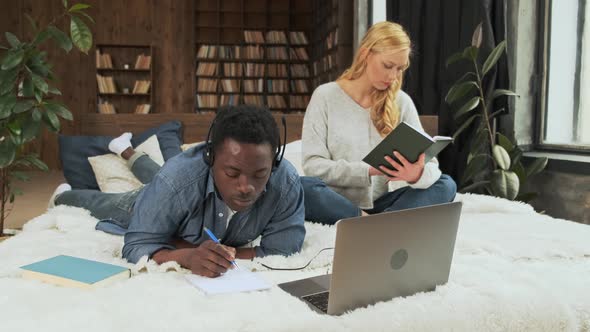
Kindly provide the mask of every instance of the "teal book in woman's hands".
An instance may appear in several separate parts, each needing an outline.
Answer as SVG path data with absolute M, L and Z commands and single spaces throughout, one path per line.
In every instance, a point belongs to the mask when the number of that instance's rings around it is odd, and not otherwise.
M 411 126 L 405 122 L 401 122 L 398 126 L 391 131 L 376 147 L 363 158 L 363 161 L 381 171 L 379 166 L 384 166 L 392 170 L 392 166 L 385 160 L 385 156 L 389 156 L 398 162 L 397 158 L 393 155 L 393 151 L 397 151 L 412 163 L 416 162 L 421 154 L 425 152 L 425 163 L 432 159 L 450 143 L 454 139 L 444 136 L 436 136 L 432 137 L 425 133 Z
M 23 277 L 38 280 L 64 286 L 84 288 L 93 288 L 106 285 L 117 280 L 125 279 L 130 277 L 130 271 L 128 268 L 96 261 L 64 255 L 61 255 L 20 267 L 23 269 Z

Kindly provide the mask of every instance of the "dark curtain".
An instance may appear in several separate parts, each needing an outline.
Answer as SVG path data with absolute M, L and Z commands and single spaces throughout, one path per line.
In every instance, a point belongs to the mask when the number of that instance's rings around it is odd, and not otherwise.
M 406 75 L 403 89 L 411 96 L 420 115 L 439 115 L 439 134 L 451 136 L 457 128 L 444 98 L 452 84 L 471 68 L 466 62 L 459 62 L 446 67 L 446 60 L 452 55 L 470 45 L 473 32 L 478 24 L 482 21 L 484 34 L 480 55 L 487 56 L 497 43 L 505 39 L 505 0 L 387 0 L 387 20 L 401 24 L 409 34 L 413 44 L 413 54 L 411 58 L 411 65 Z M 447 148 L 439 156 L 440 166 L 442 171 L 457 180 L 462 172 L 468 152 L 467 138 L 463 137 Z M 487 86 L 508 89 L 509 85 L 505 55 L 499 62 L 495 73 L 490 75 L 492 82 Z M 502 119 L 501 124 L 509 127 L 506 132 L 512 132 L 512 120 Z M 501 105 L 506 108 L 508 114 L 508 105 Z

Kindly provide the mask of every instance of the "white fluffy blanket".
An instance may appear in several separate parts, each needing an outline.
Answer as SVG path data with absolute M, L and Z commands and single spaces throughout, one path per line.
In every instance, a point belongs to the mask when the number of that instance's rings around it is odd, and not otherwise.
M 94 230 L 95 221 L 85 210 L 68 207 L 58 207 L 32 220 L 25 225 L 23 232 L 0 244 L 0 330 L 6 331 L 323 331 L 590 331 L 590 227 L 565 220 L 559 220 L 535 213 L 530 206 L 491 197 L 475 195 L 458 195 L 464 204 L 449 283 L 433 291 L 384 302 L 337 317 L 315 314 L 302 302 L 276 287 L 261 292 L 206 296 L 187 282 L 183 276 L 187 271 L 172 263 L 159 266 L 152 262 L 143 261 L 135 265 L 127 264 L 121 257 L 122 238 L 113 236 Z M 66 254 L 129 266 L 133 271 L 132 278 L 107 287 L 89 291 L 60 287 L 20 278 L 20 266 L 58 254 Z M 329 270 L 333 252 L 323 252 L 305 271 L 293 272 L 267 271 L 259 262 L 280 266 L 301 266 L 322 248 L 333 245 L 335 228 L 307 224 L 308 235 L 302 253 L 289 258 L 269 257 L 259 261 L 239 261 L 240 265 L 255 271 L 268 281 L 277 283 L 325 273 Z

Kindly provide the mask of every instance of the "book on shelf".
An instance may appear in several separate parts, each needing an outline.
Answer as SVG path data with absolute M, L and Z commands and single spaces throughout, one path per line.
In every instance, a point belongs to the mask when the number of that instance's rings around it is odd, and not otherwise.
M 291 80 L 290 82 L 291 86 L 291 90 L 292 92 L 301 93 L 305 93 L 309 92 L 307 82 L 306 80 Z
M 309 95 L 297 96 L 291 95 L 290 97 L 289 95 L 290 107 L 292 109 L 305 109 L 309 103 L 310 97 Z
M 231 79 L 222 79 L 220 83 L 222 88 L 223 93 L 224 92 L 239 92 L 240 88 L 240 82 L 239 80 Z
M 276 30 L 270 30 L 272 31 L 267 31 L 266 36 L 266 43 L 279 44 L 287 44 L 287 39 L 286 35 L 284 31 Z
M 244 32 L 244 38 L 247 44 L 248 43 L 256 43 L 261 44 L 265 43 L 264 37 L 262 31 L 246 30 Z
M 244 79 L 243 82 L 244 92 L 249 93 L 261 93 L 263 92 L 264 84 L 264 80 L 262 79 Z
M 132 91 L 133 94 L 147 94 L 149 91 L 151 83 L 151 81 L 147 80 L 136 80 Z
M 200 108 L 217 108 L 218 106 L 218 100 L 217 95 L 213 94 L 198 94 L 196 95 L 197 99 L 197 106 Z
M 267 80 L 267 91 L 271 93 L 284 93 L 288 92 L 288 81 L 286 80 L 275 79 L 275 80 L 271 79 Z
M 279 95 L 268 95 L 267 97 L 267 101 L 269 108 L 275 108 L 273 109 L 281 108 L 279 109 L 287 108 L 287 105 L 283 96 Z
M 217 75 L 217 63 L 213 62 L 199 62 L 197 68 L 197 73 L 195 73 L 199 76 L 212 76 Z
M 148 114 L 150 111 L 151 105 L 149 104 L 141 104 L 137 105 L 134 111 L 135 114 Z
M 101 69 L 109 69 L 113 68 L 112 60 L 110 54 L 106 53 L 102 54 L 98 48 L 95 52 L 96 56 L 96 68 Z
M 219 46 L 218 48 L 219 58 L 222 59 L 241 59 L 242 50 L 241 46 Z
M 436 136 L 432 137 L 422 131 L 417 129 L 405 122 L 401 122 L 398 126 L 393 129 L 376 147 L 363 158 L 363 161 L 381 171 L 379 167 L 382 165 L 392 170 L 392 166 L 385 160 L 385 156 L 389 156 L 399 163 L 399 160 L 393 155 L 393 151 L 397 151 L 412 163 L 416 162 L 421 154 L 425 152 L 425 163 L 432 159 L 450 143 L 454 139 L 446 136 Z
M 103 76 L 99 74 L 96 74 L 98 87 L 100 93 L 117 93 L 117 90 L 116 85 L 112 76 Z
M 252 63 L 246 63 L 245 66 L 245 76 L 251 77 L 252 76 L 261 77 L 259 76 L 264 76 L 265 72 L 265 66 L 264 64 Z
M 308 43 L 307 37 L 306 36 L 304 32 L 300 31 L 292 31 L 289 33 L 290 37 L 290 43 L 293 45 L 307 45 Z
M 304 64 L 292 64 L 290 67 L 292 77 L 309 77 L 310 75 L 308 65 Z M 282 76 L 286 76 L 286 73 L 282 74 L 280 75 Z
M 201 45 L 197 53 L 197 58 L 210 59 L 212 59 L 216 57 L 217 51 L 217 47 L 213 45 Z
M 267 64 L 267 69 L 269 78 L 270 77 L 286 77 L 287 75 L 287 65 L 283 64 Z M 298 65 L 291 65 L 294 66 L 300 66 Z M 265 75 L 264 74 L 263 72 L 261 76 Z
M 60 255 L 20 267 L 23 271 L 22 276 L 27 279 L 32 279 L 50 283 L 62 286 L 90 289 L 107 285 L 116 281 L 129 278 L 131 274 L 128 268 L 87 259 L 64 255 Z
M 218 81 L 217 79 L 213 79 L 199 78 L 197 84 L 197 90 L 200 92 L 216 92 L 217 90 L 217 85 Z
M 264 54 L 264 50 L 261 46 L 255 45 L 244 46 L 244 55 L 246 59 L 262 59 Z
M 141 54 L 137 56 L 134 69 L 150 69 L 151 63 L 151 55 L 150 55 Z
M 111 103 L 107 102 L 99 102 L 98 105 L 98 113 L 103 114 L 115 114 L 117 113 L 114 107 Z
M 295 48 L 290 48 L 290 58 L 293 60 L 307 60 L 309 59 L 308 56 L 306 49 L 302 47 L 297 47 Z
M 238 105 L 239 101 L 239 96 L 238 94 L 234 94 L 228 95 L 229 94 L 225 94 L 220 96 L 220 106 L 234 105 Z
M 223 74 L 224 76 L 233 77 L 240 77 L 242 76 L 242 72 L 243 66 L 241 63 L 224 63 L 223 66 Z
M 285 60 L 287 60 L 287 48 L 285 47 L 266 47 L 266 52 L 268 59 Z
M 264 102 L 262 96 L 263 95 L 246 95 L 242 98 L 244 98 L 244 102 L 245 104 L 249 104 L 257 106 L 264 106 Z

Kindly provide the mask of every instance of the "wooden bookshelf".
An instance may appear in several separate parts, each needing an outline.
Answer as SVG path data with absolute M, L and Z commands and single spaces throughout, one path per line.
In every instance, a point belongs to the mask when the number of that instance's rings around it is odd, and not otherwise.
M 152 46 L 141 45 L 97 44 L 95 48 L 95 60 L 97 104 L 96 112 L 100 114 L 143 114 L 152 113 L 154 81 L 153 76 L 153 53 Z
M 325 0 L 327 1 L 314 1 L 314 15 L 313 20 L 315 29 L 313 31 L 312 41 L 313 59 L 311 65 L 312 74 L 313 78 L 312 83 L 314 87 L 335 80 L 341 75 L 343 71 L 349 67 L 352 62 L 353 53 L 352 36 L 352 25 L 350 21 L 353 16 L 353 10 L 352 1 Z
M 223 0 L 216 2 L 201 1 L 195 4 L 195 30 L 196 48 L 195 52 L 196 64 L 196 111 L 201 112 L 214 111 L 221 105 L 228 103 L 255 103 L 268 106 L 273 111 L 283 113 L 303 113 L 308 101 L 298 103 L 298 99 L 308 100 L 313 90 L 310 71 L 312 23 L 313 0 Z M 216 50 L 209 57 L 198 56 L 203 47 Z M 247 57 L 249 50 L 259 49 L 260 53 L 257 57 Z M 224 55 L 222 49 L 236 51 L 229 56 Z M 306 72 L 295 77 L 293 70 Z M 215 70 L 206 66 L 216 66 Z

